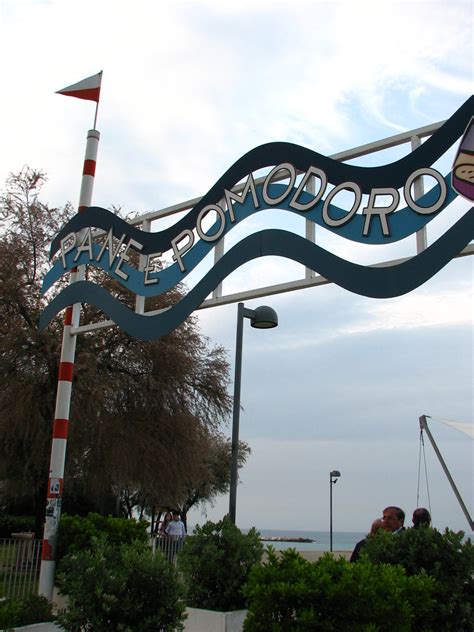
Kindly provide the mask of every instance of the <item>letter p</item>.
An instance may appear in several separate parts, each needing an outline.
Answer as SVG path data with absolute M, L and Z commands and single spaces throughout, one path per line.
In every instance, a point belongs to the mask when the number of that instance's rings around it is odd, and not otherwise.
M 67 265 L 65 257 L 67 253 L 75 248 L 77 242 L 76 233 L 72 232 L 65 237 L 60 241 L 60 255 L 62 262 L 64 268 L 66 269 Z

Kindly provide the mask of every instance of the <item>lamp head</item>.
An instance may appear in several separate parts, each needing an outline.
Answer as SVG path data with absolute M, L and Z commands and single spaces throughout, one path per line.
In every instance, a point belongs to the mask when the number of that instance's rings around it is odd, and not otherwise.
M 339 478 L 341 475 L 340 471 L 334 470 L 330 472 L 330 477 L 333 478 Z
M 265 306 L 261 306 L 253 310 L 253 314 L 251 318 L 251 326 L 255 328 L 259 328 L 263 329 L 272 328 L 278 326 L 278 317 L 276 312 L 271 307 Z

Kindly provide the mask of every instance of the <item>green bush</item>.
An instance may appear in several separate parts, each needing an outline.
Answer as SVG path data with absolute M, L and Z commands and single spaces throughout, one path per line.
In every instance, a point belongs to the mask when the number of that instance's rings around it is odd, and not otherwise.
M 89 548 L 93 539 L 105 535 L 109 543 L 117 545 L 131 543 L 136 540 L 146 542 L 148 538 L 147 531 L 148 523 L 144 521 L 137 521 L 123 518 L 105 517 L 95 513 L 90 513 L 86 516 L 78 516 L 62 515 L 59 528 L 56 558 L 58 562 L 67 554 Z
M 241 591 L 253 566 L 261 560 L 263 548 L 256 530 L 252 528 L 248 534 L 243 534 L 226 516 L 222 521 L 215 523 L 209 521 L 201 527 L 197 525 L 192 536 L 187 539 L 178 559 L 179 568 L 183 575 L 187 588 L 187 602 L 188 606 L 220 611 L 230 611 L 246 608 L 246 601 Z
M 362 554 L 373 563 L 394 564 L 402 565 L 409 576 L 424 573 L 435 580 L 435 602 L 433 616 L 436 630 L 458 632 L 467 631 L 471 632 L 474 628 L 474 546 L 470 540 L 463 542 L 464 532 L 456 533 L 447 529 L 442 533 L 434 529 L 428 527 L 416 529 L 407 529 L 394 536 L 390 533 L 380 532 L 373 538 L 369 538 Z
M 149 632 L 182 630 L 185 606 L 183 589 L 175 568 L 158 553 L 153 555 L 149 546 L 139 541 L 118 546 L 112 544 L 104 537 L 93 538 L 88 549 L 71 553 L 63 558 L 57 581 L 61 593 L 68 597 L 68 610 L 57 617 L 60 623 L 67 631 L 93 630 L 97 632 Z
M 0 517 L 0 538 L 11 538 L 12 533 L 25 532 L 35 532 L 35 516 L 19 516 L 3 514 Z M 42 537 L 42 534 L 34 534 L 38 537 Z
M 36 623 L 47 622 L 53 621 L 54 619 L 50 602 L 44 597 L 36 595 L 31 595 L 21 599 L 7 599 L 0 602 L 0 630 L 7 630 L 10 628 L 24 626 Z
M 302 632 L 313 631 L 336 632 L 384 632 L 420 630 L 429 630 L 432 584 L 432 580 L 424 576 L 407 577 L 402 568 L 385 565 L 374 565 L 368 562 L 352 564 L 342 558 L 336 559 L 327 553 L 315 563 L 308 562 L 293 549 L 283 551 L 279 557 L 269 546 L 267 562 L 253 568 L 244 590 L 248 600 L 248 613 L 244 625 L 245 632 Z

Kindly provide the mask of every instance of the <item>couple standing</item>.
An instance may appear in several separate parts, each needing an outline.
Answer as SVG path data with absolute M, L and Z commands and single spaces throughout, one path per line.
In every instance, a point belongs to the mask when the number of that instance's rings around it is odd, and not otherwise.
M 179 512 L 172 512 L 174 513 L 168 512 L 166 513 L 164 519 L 160 524 L 158 532 L 162 536 L 168 536 L 172 537 L 176 539 L 184 539 L 186 535 L 186 530 L 184 524 L 181 520 Z

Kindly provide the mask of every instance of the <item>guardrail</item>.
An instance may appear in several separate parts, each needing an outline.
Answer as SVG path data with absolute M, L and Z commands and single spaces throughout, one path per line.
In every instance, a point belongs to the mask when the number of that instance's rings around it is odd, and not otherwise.
M 0 598 L 20 598 L 37 592 L 38 586 L 41 557 L 42 540 L 33 539 L 33 534 L 25 533 L 19 533 L 10 538 L 0 538 Z M 160 551 L 170 563 L 175 564 L 178 555 L 184 543 L 184 539 L 171 536 L 157 536 L 150 537 L 150 545 L 154 553 Z
M 150 540 L 153 552 L 160 551 L 170 563 L 175 564 L 177 556 L 182 548 L 184 542 L 184 538 L 180 537 L 160 535 L 153 535 Z
M 16 598 L 23 597 L 29 594 L 37 592 L 40 566 L 42 540 L 35 540 L 32 533 L 18 533 L 7 539 L 0 539 L 0 597 Z

